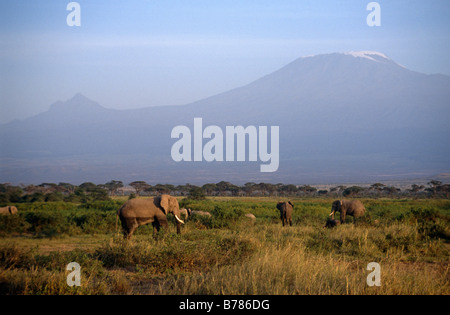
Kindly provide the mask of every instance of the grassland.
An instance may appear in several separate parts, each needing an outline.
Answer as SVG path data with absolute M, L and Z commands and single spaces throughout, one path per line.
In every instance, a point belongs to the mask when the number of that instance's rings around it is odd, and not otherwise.
M 117 231 L 115 212 L 124 199 L 83 204 L 57 202 L 18 204 L 19 216 L 0 216 L 0 294 L 148 294 L 152 295 L 177 294 L 237 295 L 354 294 L 431 294 L 446 295 L 450 293 L 449 281 L 450 201 L 429 199 L 416 200 L 404 199 L 362 199 L 369 213 L 356 224 L 346 224 L 333 229 L 322 229 L 330 209 L 332 199 L 294 199 L 294 225 L 283 229 L 275 205 L 279 198 L 250 198 L 216 197 L 201 201 L 179 200 L 183 207 L 212 212 L 213 216 L 188 221 L 180 235 L 175 234 L 174 224 L 153 239 L 151 226 L 140 227 L 132 241 L 125 242 Z M 81 287 L 68 287 L 66 265 L 71 262 L 78 262 L 81 267 Z M 381 265 L 381 287 L 369 287 L 366 282 L 369 272 L 366 268 L 371 261 Z M 257 219 L 254 224 L 242 215 L 246 213 L 253 213 Z

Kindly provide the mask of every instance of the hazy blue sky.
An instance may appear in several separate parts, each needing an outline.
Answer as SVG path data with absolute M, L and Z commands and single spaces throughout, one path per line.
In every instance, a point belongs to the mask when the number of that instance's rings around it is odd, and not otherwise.
M 301 56 L 355 50 L 373 50 L 382 52 L 409 69 L 425 73 L 441 73 L 450 75 L 450 0 L 415 1 L 381 0 L 381 27 L 369 27 L 366 22 L 368 0 L 327 1 L 313 0 L 242 0 L 238 1 L 198 0 L 152 0 L 142 1 L 84 0 L 77 1 L 81 7 L 81 27 L 69 27 L 66 23 L 68 0 L 16 0 L 0 1 L 0 124 L 15 118 L 24 118 L 46 110 L 55 101 L 68 99 L 79 92 L 109 108 L 132 108 L 160 105 L 184 104 L 246 84 L 283 66 Z

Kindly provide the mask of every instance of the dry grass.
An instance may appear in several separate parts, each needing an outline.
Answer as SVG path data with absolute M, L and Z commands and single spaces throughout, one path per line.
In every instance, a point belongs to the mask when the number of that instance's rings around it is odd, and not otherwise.
M 146 233 L 138 234 L 129 243 L 113 234 L 59 236 L 55 238 L 34 238 L 26 235 L 0 238 L 0 294 L 161 294 L 180 295 L 202 294 L 251 295 L 344 294 L 399 294 L 449 295 L 450 291 L 448 249 L 448 239 L 439 235 L 448 235 L 448 219 L 445 215 L 435 215 L 423 222 L 414 217 L 408 217 L 392 220 L 392 211 L 381 217 L 381 223 L 374 220 L 355 225 L 347 224 L 334 229 L 322 229 L 322 211 L 326 216 L 325 201 L 305 201 L 302 213 L 298 212 L 294 227 L 283 228 L 271 208 L 266 207 L 265 200 L 231 200 L 233 207 L 244 207 L 257 215 L 257 224 L 241 220 L 226 225 L 219 222 L 191 221 L 184 226 L 181 235 L 176 235 L 173 225 L 156 240 Z M 66 283 L 66 264 L 77 261 L 82 267 L 82 286 L 71 288 Z M 381 287 L 369 287 L 366 282 L 369 273 L 366 269 L 369 262 L 378 262 L 381 267 Z M 378 201 L 373 201 L 374 207 L 381 207 Z
M 358 253 L 350 254 L 328 252 L 323 248 L 309 248 L 306 236 L 313 232 L 312 227 L 298 227 L 282 230 L 276 227 L 248 230 L 246 234 L 252 235 L 253 241 L 258 244 L 258 250 L 251 258 L 242 263 L 214 269 L 207 273 L 199 272 L 187 275 L 181 275 L 165 279 L 154 294 L 214 294 L 237 295 L 245 294 L 252 295 L 335 294 L 450 294 L 449 287 L 448 261 L 441 261 L 432 263 L 420 261 L 407 261 L 411 258 L 404 248 L 391 249 L 378 257 L 382 272 L 382 287 L 369 287 L 366 282 L 369 273 L 366 269 L 373 257 L 367 254 L 373 250 L 371 235 L 377 235 L 374 231 L 346 226 L 340 231 L 326 231 L 325 233 L 333 234 L 330 239 L 347 239 Z

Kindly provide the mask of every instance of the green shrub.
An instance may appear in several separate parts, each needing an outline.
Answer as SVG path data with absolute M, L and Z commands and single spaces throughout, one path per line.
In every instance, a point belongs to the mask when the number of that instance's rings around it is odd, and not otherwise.
M 113 211 L 117 212 L 118 209 L 122 206 L 123 202 L 121 201 L 115 200 L 117 201 L 111 200 L 102 200 L 98 201 L 94 201 L 83 204 L 78 206 L 77 209 L 95 210 L 98 211 Z
M 67 228 L 64 218 L 62 214 L 58 212 L 42 211 L 37 211 L 33 212 L 27 212 L 25 215 L 25 220 L 31 225 L 28 230 L 33 233 L 37 236 L 42 237 L 42 236 L 49 237 L 55 236 L 64 232 Z
M 24 212 L 42 211 L 49 212 L 59 212 L 71 210 L 75 210 L 77 209 L 77 205 L 69 202 L 64 202 L 61 201 L 57 202 L 43 202 L 25 203 L 17 204 L 17 207 L 19 211 L 19 213 L 23 211 Z
M 235 225 L 238 221 L 242 219 L 245 213 L 241 207 L 235 206 L 228 207 L 225 205 L 216 205 L 212 213 L 212 228 L 229 228 Z
M 198 210 L 211 212 L 214 208 L 215 202 L 211 200 L 208 199 L 204 200 L 196 200 L 188 198 L 183 198 L 183 199 L 179 201 L 180 208 L 189 208 L 193 210 Z
M 450 239 L 449 228 L 449 217 L 439 214 L 436 209 L 411 208 L 411 210 L 404 216 L 412 223 L 416 225 L 418 231 L 423 237 L 438 238 L 442 238 L 448 240 Z
M 0 235 L 5 236 L 8 234 L 13 233 L 22 233 L 29 229 L 31 225 L 26 221 L 23 215 L 0 215 Z

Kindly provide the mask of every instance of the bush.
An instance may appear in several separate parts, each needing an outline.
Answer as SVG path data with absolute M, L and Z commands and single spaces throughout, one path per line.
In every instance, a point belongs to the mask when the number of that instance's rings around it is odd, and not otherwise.
M 113 211 L 117 212 L 117 211 L 123 203 L 122 201 L 116 200 L 118 201 L 108 200 L 103 200 L 101 201 L 94 201 L 83 204 L 77 207 L 79 209 L 95 210 L 102 211 Z
M 42 211 L 47 212 L 61 212 L 71 210 L 75 210 L 77 209 L 77 205 L 67 202 L 35 202 L 33 203 L 25 203 L 17 204 L 17 207 L 19 211 L 19 213 L 24 212 Z
M 72 213 L 67 219 L 67 223 L 72 226 L 76 226 L 78 228 L 84 233 L 94 234 L 99 233 L 107 233 L 111 232 L 115 230 L 116 214 L 112 212 L 101 212 L 83 211 L 80 213 Z
M 229 228 L 236 224 L 236 222 L 242 219 L 244 215 L 244 211 L 238 207 L 229 207 L 222 205 L 216 205 L 212 213 L 212 227 L 217 228 Z
M 48 202 L 56 202 L 63 201 L 64 199 L 64 195 L 60 192 L 55 192 L 45 195 L 45 201 Z
M 67 229 L 67 225 L 64 222 L 64 218 L 62 214 L 57 212 L 39 211 L 34 212 L 29 212 L 25 214 L 25 220 L 31 225 L 28 230 L 38 236 L 43 237 L 41 236 L 50 237 L 55 236 L 62 233 Z
M 25 220 L 24 216 L 20 215 L 0 215 L 0 235 L 5 236 L 10 233 L 22 233 L 28 229 L 29 229 L 31 225 Z
M 409 221 L 417 225 L 417 231 L 424 237 L 450 239 L 449 230 L 448 228 L 449 224 L 449 218 L 438 213 L 435 209 L 411 208 L 408 214 L 407 212 L 406 218 L 409 218 Z
M 214 208 L 214 205 L 217 203 L 210 200 L 196 200 L 188 198 L 183 198 L 183 199 L 179 201 L 180 208 L 189 208 L 193 210 L 199 210 L 211 212 Z

